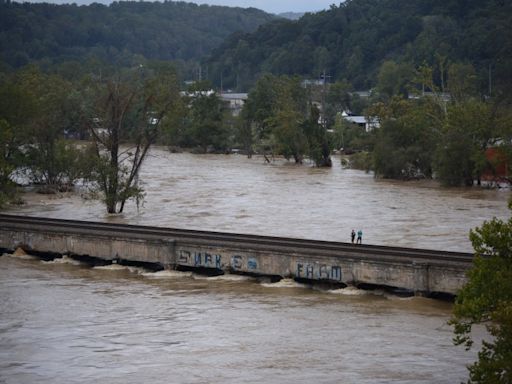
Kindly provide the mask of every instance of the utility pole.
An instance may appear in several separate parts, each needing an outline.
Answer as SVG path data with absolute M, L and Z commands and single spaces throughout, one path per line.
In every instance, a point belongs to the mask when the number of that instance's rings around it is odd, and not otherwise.
M 489 75 L 489 99 L 492 95 L 492 86 L 491 69 L 491 63 L 489 63 L 489 67 L 488 71 Z
M 327 75 L 326 74 L 325 68 L 321 76 L 323 80 L 322 89 L 322 96 L 321 101 L 322 105 L 321 118 L 321 124 L 325 129 L 326 127 L 326 117 L 325 112 L 326 84 L 326 79 L 332 77 Z

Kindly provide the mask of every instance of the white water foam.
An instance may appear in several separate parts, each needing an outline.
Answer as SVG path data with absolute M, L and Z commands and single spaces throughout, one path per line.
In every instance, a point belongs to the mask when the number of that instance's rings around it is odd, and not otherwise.
M 95 269 L 100 270 L 119 271 L 125 271 L 130 269 L 128 268 L 130 267 L 117 264 L 109 264 L 111 265 L 98 266 L 92 267 Z
M 128 272 L 140 275 L 151 274 L 148 270 L 141 267 L 129 266 L 114 263 L 114 264 L 102 266 L 95 266 L 94 269 L 104 270 L 117 271 L 128 271 Z
M 146 272 L 141 274 L 145 277 L 157 279 L 170 279 L 183 278 L 187 278 L 192 276 L 192 272 L 184 272 L 172 270 L 161 270 L 163 271 L 153 272 Z
M 260 284 L 265 287 L 276 288 L 309 288 L 309 286 L 304 284 L 299 283 L 292 279 L 285 278 L 276 283 L 272 283 L 264 282 Z
M 210 277 L 198 275 L 194 275 L 193 277 L 198 279 L 202 279 L 205 278 L 209 280 L 230 281 L 251 281 L 255 280 L 255 278 L 251 276 L 242 275 L 230 274 L 223 274 L 225 275 L 221 275 Z
M 84 263 L 64 255 L 64 256 L 60 258 L 56 258 L 50 261 L 42 261 L 43 263 L 48 264 L 67 264 L 79 266 L 80 265 L 84 265 Z
M 352 286 L 347 286 L 349 287 L 344 288 L 329 290 L 327 292 L 332 294 L 350 296 L 361 296 L 371 294 L 372 292 L 365 290 Z

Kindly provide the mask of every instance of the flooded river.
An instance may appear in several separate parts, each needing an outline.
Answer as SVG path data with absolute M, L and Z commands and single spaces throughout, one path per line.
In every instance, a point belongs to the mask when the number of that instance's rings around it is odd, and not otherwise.
M 428 181 L 406 182 L 375 180 L 373 176 L 362 171 L 342 169 L 339 158 L 335 158 L 333 169 L 321 169 L 306 165 L 300 166 L 283 161 L 267 164 L 259 156 L 249 160 L 244 156 L 173 154 L 159 148 L 153 149 L 142 169 L 140 179 L 146 191 L 146 200 L 138 211 L 135 203 L 128 203 L 122 216 L 107 216 L 101 202 L 83 200 L 76 196 L 48 199 L 40 195 L 32 196 L 29 205 L 8 211 L 20 214 L 97 221 L 108 221 L 157 226 L 230 232 L 324 240 L 349 241 L 351 229 L 363 229 L 363 242 L 372 244 L 415 247 L 443 250 L 472 251 L 468 236 L 470 229 L 495 216 L 505 218 L 509 216 L 506 202 L 511 192 L 503 190 L 486 190 L 474 188 L 440 188 L 436 183 Z
M 0 259 L 0 384 L 56 384 L 224 383 L 459 383 L 467 376 L 465 366 L 475 359 L 476 353 L 451 345 L 451 329 L 446 323 L 450 313 L 450 304 L 423 298 L 399 298 L 382 293 L 353 290 L 318 291 L 290 281 L 275 283 L 233 276 L 210 278 L 184 273 L 166 271 L 155 273 L 118 267 L 92 268 L 68 261 L 50 262 L 4 255 Z
M 37 259 L 4 255 L 0 259 L 0 384 L 111 383 L 379 383 L 458 383 L 467 377 L 466 365 L 475 360 L 476 352 L 451 345 L 452 330 L 446 323 L 452 310 L 449 303 L 422 298 L 401 298 L 380 292 L 367 292 L 354 289 L 323 291 L 285 280 L 277 283 L 234 276 L 208 278 L 192 274 L 166 271 L 157 273 L 120 267 L 94 268 L 66 259 L 46 263 Z M 140 175 L 146 191 L 146 200 L 139 210 L 131 203 L 122 216 L 107 216 L 101 203 L 71 195 L 60 198 L 28 195 L 30 204 L 7 212 L 28 215 L 113 222 L 342 241 L 348 241 L 351 229 L 363 229 L 365 243 L 396 245 L 462 251 L 471 251 L 467 232 L 493 216 L 508 217 L 506 202 L 510 192 L 475 189 L 443 189 L 428 181 L 405 183 L 375 180 L 371 174 L 341 168 L 337 158 L 332 169 L 297 166 L 281 161 L 265 165 L 261 158 L 247 159 L 241 156 L 173 154 L 154 148 Z

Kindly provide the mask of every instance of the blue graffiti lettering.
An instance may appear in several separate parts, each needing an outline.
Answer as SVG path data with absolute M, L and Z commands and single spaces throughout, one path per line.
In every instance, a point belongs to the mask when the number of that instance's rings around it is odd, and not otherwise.
M 194 266 L 201 266 L 202 264 L 202 255 L 199 251 L 199 253 L 195 252 L 194 255 Z
M 249 258 L 247 264 L 248 269 L 251 270 L 256 270 L 258 268 L 258 264 L 257 260 L 253 258 Z
M 341 267 L 337 266 L 332 266 L 331 269 L 331 274 L 330 276 L 331 280 L 340 281 L 342 280 L 342 272 Z
M 327 279 L 329 278 L 329 274 L 328 270 L 327 265 L 320 265 L 318 273 L 318 278 L 321 279 Z
M 297 277 L 299 277 L 300 279 L 303 269 L 303 265 L 301 263 L 297 263 Z
M 313 279 L 314 275 L 314 266 L 310 264 L 307 264 L 306 267 L 306 278 L 311 279 Z
M 212 255 L 208 253 L 205 253 L 204 258 L 204 265 L 207 266 L 210 264 L 212 264 Z
M 232 255 L 231 262 L 231 267 L 238 270 L 242 268 L 242 257 L 237 255 L 233 256 Z

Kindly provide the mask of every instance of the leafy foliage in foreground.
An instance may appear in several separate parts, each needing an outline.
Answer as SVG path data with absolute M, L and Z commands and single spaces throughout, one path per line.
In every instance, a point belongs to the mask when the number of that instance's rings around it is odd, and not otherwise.
M 468 383 L 481 384 L 506 384 L 512 382 L 512 217 L 506 222 L 495 218 L 472 231 L 470 236 L 475 252 L 474 267 L 468 272 L 468 281 L 458 295 L 454 309 L 454 315 L 450 323 L 454 326 L 455 337 L 454 342 L 458 345 L 464 345 L 468 349 L 472 347 L 471 329 L 474 324 L 484 323 L 491 337 L 490 341 L 484 341 L 478 355 L 478 361 L 469 366 L 470 379 Z M 512 208 L 512 201 L 508 207 Z

